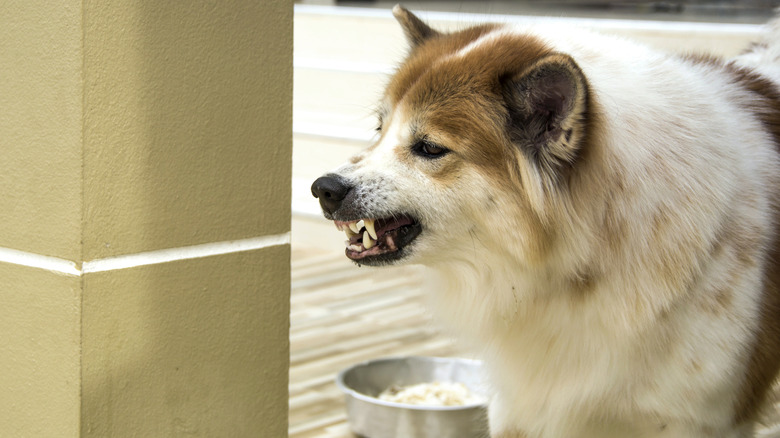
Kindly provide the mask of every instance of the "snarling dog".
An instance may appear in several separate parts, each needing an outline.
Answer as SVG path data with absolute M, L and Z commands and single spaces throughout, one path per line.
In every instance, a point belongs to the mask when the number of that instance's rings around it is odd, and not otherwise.
M 527 26 L 481 25 L 450 34 L 437 31 L 398 5 L 394 10 L 412 48 L 388 84 L 379 112 L 378 141 L 337 169 L 316 180 L 311 188 L 325 213 L 348 237 L 346 256 L 362 265 L 419 264 L 429 266 L 434 307 L 443 322 L 481 352 L 495 391 L 488 412 L 493 437 L 553 438 L 666 437 L 704 438 L 749 437 L 780 365 L 780 277 L 778 244 L 780 109 L 780 27 L 777 23 L 743 55 L 727 61 L 715 57 L 669 55 L 625 40 L 552 25 Z

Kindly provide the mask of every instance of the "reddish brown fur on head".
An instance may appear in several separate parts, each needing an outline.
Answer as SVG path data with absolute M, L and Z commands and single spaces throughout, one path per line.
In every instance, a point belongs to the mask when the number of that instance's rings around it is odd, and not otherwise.
M 534 36 L 503 32 L 500 25 L 482 25 L 447 34 L 434 31 L 407 10 L 397 6 L 394 11 L 411 45 L 410 53 L 388 85 L 384 103 L 391 108 L 401 108 L 413 118 L 409 122 L 419 135 L 430 137 L 456 152 L 465 160 L 507 181 L 526 180 L 527 189 L 548 192 L 565 179 L 569 167 L 580 154 L 580 149 L 587 136 L 589 100 L 586 80 L 571 57 L 557 53 Z M 541 199 L 545 194 L 538 193 L 533 198 Z

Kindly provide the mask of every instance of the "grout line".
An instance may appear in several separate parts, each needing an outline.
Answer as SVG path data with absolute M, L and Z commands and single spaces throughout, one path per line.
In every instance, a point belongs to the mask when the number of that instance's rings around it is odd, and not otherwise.
M 75 276 L 80 276 L 81 272 L 78 268 L 75 262 L 55 257 L 42 255 L 13 249 L 0 247 L 0 262 L 2 262 L 24 266 L 42 269 L 63 274 Z
M 125 269 L 141 266 L 159 264 L 169 262 L 242 252 L 283 245 L 289 245 L 291 240 L 290 231 L 282 234 L 257 237 L 239 240 L 208 243 L 184 247 L 165 249 L 111 257 L 84 262 L 80 270 L 75 262 L 63 259 L 6 248 L 0 248 L 0 262 L 32 267 L 73 276 L 82 276 L 83 274 Z
M 145 252 L 83 262 L 82 273 L 88 273 L 101 272 L 176 261 L 240 252 L 288 244 L 290 243 L 290 232 L 282 234 L 258 237 L 240 240 L 219 242 Z

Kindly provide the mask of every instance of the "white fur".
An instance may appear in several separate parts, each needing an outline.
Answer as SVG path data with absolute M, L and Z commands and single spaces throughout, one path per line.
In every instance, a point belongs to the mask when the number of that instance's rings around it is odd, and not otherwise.
M 540 193 L 523 196 L 544 198 L 549 205 L 532 213 L 518 209 L 519 194 L 475 168 L 465 167 L 457 180 L 445 185 L 429 178 L 426 166 L 411 167 L 398 157 L 411 141 L 410 109 L 401 104 L 393 110 L 381 141 L 358 162 L 336 170 L 362 191 L 376 216 L 408 211 L 420 219 L 424 229 L 406 261 L 431 266 L 432 305 L 442 321 L 482 354 L 496 388 L 489 415 L 494 434 L 523 432 L 530 438 L 609 438 L 613 437 L 694 438 L 744 438 L 752 435 L 751 425 L 730 425 L 737 390 L 745 374 L 745 347 L 753 338 L 757 321 L 765 247 L 773 232 L 772 202 L 780 168 L 774 143 L 757 118 L 742 106 L 752 97 L 711 66 L 693 64 L 622 39 L 573 30 L 540 26 L 513 30 L 519 34 L 535 34 L 558 52 L 570 55 L 581 68 L 599 104 L 602 126 L 580 178 L 564 196 Z M 729 245 L 717 259 L 709 255 L 724 229 L 742 235 L 756 234 L 754 265 L 739 268 L 737 250 Z M 779 37 L 765 51 L 740 58 L 740 62 L 780 81 Z M 528 236 L 517 231 L 552 226 L 555 235 L 543 261 L 535 256 Z M 720 313 L 702 310 L 709 291 L 727 282 L 735 293 L 728 308 Z M 597 279 L 595 290 L 578 299 L 571 282 L 587 271 Z M 622 245 L 610 247 L 604 221 L 622 224 Z M 651 234 L 659 210 L 674 224 L 659 236 Z M 460 57 L 497 35 L 486 35 L 461 51 Z M 542 224 L 530 224 L 530 216 L 541 218 Z M 618 179 L 624 186 L 619 193 L 613 187 Z
M 484 347 L 484 356 L 497 384 L 497 396 L 490 413 L 491 428 L 498 431 L 522 428 L 532 437 L 747 437 L 751 431 L 738 429 L 716 435 L 713 431 L 727 429 L 734 390 L 740 379 L 744 351 L 724 349 L 722 344 L 739 345 L 751 339 L 757 312 L 759 270 L 744 273 L 735 313 L 718 319 L 685 305 L 678 305 L 666 326 L 657 326 L 658 307 L 676 303 L 677 291 L 661 283 L 653 271 L 635 263 L 662 264 L 668 261 L 654 259 L 658 254 L 644 253 L 675 242 L 647 242 L 642 229 L 650 208 L 672 197 L 670 204 L 679 209 L 681 234 L 711 241 L 726 214 L 738 215 L 735 220 L 768 230 L 771 226 L 767 192 L 776 188 L 778 169 L 772 143 L 756 119 L 733 104 L 746 98 L 717 73 L 694 72 L 681 61 L 622 40 L 557 28 L 539 34 L 556 48 L 575 57 L 603 105 L 605 118 L 609 125 L 601 163 L 593 165 L 609 171 L 610 163 L 619 163 L 633 176 L 632 198 L 621 200 L 622 215 L 634 219 L 633 244 L 625 253 L 611 254 L 599 251 L 599 236 L 591 234 L 600 217 L 586 217 L 591 211 L 572 206 L 578 215 L 564 232 L 558 262 L 545 266 L 545 272 L 529 271 L 520 248 L 507 247 L 497 253 L 494 246 L 477 246 L 462 259 L 431 263 L 440 274 L 436 307 L 461 335 Z M 581 263 L 593 263 L 606 277 L 597 297 L 585 305 L 573 303 L 557 280 L 571 273 L 566 270 Z M 699 196 L 687 205 L 676 199 L 675 186 L 656 181 L 652 170 L 644 168 L 648 154 L 658 153 L 655 142 L 680 146 L 675 148 L 658 148 L 668 154 L 669 173 L 683 177 L 674 183 L 694 186 Z M 743 190 L 753 191 L 763 200 L 757 205 L 742 205 Z M 708 265 L 706 275 L 717 276 L 726 266 Z M 707 364 L 701 372 L 692 373 L 689 364 L 696 360 Z M 678 333 L 686 334 L 671 345 L 667 341 Z M 631 306 L 647 305 L 645 312 L 635 312 Z M 633 288 L 638 296 L 624 297 Z M 476 242 L 489 240 L 477 233 Z

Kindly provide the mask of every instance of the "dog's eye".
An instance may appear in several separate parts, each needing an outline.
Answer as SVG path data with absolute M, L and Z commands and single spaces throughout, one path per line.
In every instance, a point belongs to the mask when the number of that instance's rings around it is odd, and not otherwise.
M 416 154 L 423 157 L 428 158 L 438 158 L 444 155 L 449 152 L 449 150 L 441 146 L 432 143 L 428 141 L 422 140 L 424 141 L 419 141 L 412 147 L 412 151 Z

